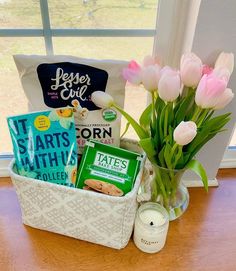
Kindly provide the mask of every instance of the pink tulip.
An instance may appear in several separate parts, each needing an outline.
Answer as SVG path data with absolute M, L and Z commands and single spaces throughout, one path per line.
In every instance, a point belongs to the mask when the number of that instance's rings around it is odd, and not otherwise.
M 218 97 L 218 100 L 214 108 L 215 110 L 224 108 L 224 107 L 230 103 L 234 96 L 234 94 L 230 88 L 226 88 L 224 92 Z
M 180 73 L 183 84 L 188 87 L 196 87 L 198 84 L 202 76 L 202 71 L 203 67 L 201 59 L 194 54 L 192 53 L 187 53 L 182 56 L 180 66 Z
M 158 84 L 158 93 L 161 99 L 167 102 L 172 102 L 180 95 L 181 87 L 181 81 L 180 77 L 179 72 L 169 69 L 171 68 L 166 67 L 162 70 L 161 74 L 162 74 Z
M 148 55 L 144 57 L 142 65 L 144 67 L 150 66 L 154 65 L 159 64 L 156 60 L 156 58 L 152 56 Z
M 136 71 L 140 71 L 141 70 L 141 66 L 134 60 L 130 61 L 130 63 L 128 64 L 128 68 L 133 70 Z
M 212 73 L 213 69 L 213 68 L 207 65 L 203 65 L 202 75 L 207 74 L 208 75 Z
M 129 64 L 128 67 L 123 69 L 122 74 L 124 79 L 135 85 L 139 85 L 141 82 L 141 67 L 136 61 L 132 60 Z
M 160 69 L 161 69 L 159 65 L 149 65 L 151 66 L 143 67 L 141 73 L 142 83 L 145 89 L 151 92 L 157 90 L 159 78 L 160 78 Z
M 188 144 L 194 139 L 197 134 L 197 125 L 192 121 L 188 121 L 186 122 L 182 121 L 175 129 L 173 135 L 175 142 L 179 145 L 183 146 Z
M 160 77 L 164 74 L 168 72 L 172 73 L 171 72 L 174 70 L 169 66 L 165 66 L 161 69 L 160 73 Z
M 228 84 L 228 82 L 230 78 L 230 73 L 228 69 L 224 68 L 222 68 L 218 67 L 218 68 L 213 69 L 212 73 L 219 78 L 226 81 Z
M 215 63 L 215 68 L 223 68 L 228 70 L 229 71 L 229 75 L 231 75 L 233 71 L 234 67 L 234 54 L 232 53 L 228 53 L 222 52 L 218 57 Z
M 213 73 L 209 75 L 204 75 L 199 83 L 198 87 L 197 88 L 195 97 L 195 101 L 198 106 L 202 108 L 213 108 L 215 107 L 217 103 L 219 98 L 225 90 L 226 88 L 227 82 L 223 79 L 220 78 L 216 76 Z

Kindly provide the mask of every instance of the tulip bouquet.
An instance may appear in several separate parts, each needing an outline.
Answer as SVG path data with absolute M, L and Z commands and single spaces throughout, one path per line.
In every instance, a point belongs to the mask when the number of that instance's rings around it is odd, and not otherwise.
M 208 182 L 204 167 L 194 158 L 198 151 L 211 139 L 218 133 L 223 131 L 226 124 L 230 118 L 230 113 L 215 116 L 214 112 L 225 107 L 232 99 L 234 95 L 231 89 L 227 88 L 227 85 L 234 66 L 234 54 L 222 53 L 218 56 L 214 67 L 204 65 L 199 57 L 192 53 L 187 53 L 182 56 L 180 64 L 180 69 L 176 70 L 168 66 L 161 67 L 156 59 L 150 56 L 144 58 L 142 66 L 135 61 L 131 61 L 128 66 L 123 71 L 123 77 L 132 84 L 137 85 L 142 85 L 151 95 L 151 102 L 140 116 L 139 122 L 134 120 L 131 116 L 116 104 L 112 97 L 105 93 L 100 91 L 94 92 L 91 97 L 93 102 L 101 108 L 114 107 L 126 118 L 128 122 L 135 130 L 139 138 L 139 142 L 153 166 L 154 175 L 151 185 L 150 201 L 160 201 L 170 213 L 172 206 L 177 204 L 178 192 L 181 176 L 186 169 L 191 169 L 201 177 L 206 191 L 208 188 Z M 174 211 L 175 218 L 179 216 L 180 211 L 177 207 Z

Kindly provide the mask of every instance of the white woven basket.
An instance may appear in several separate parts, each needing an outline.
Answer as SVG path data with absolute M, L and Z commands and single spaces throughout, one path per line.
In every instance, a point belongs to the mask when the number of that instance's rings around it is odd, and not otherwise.
M 122 197 L 114 197 L 94 192 L 62 186 L 56 184 L 40 181 L 34 179 L 21 176 L 15 173 L 15 164 L 13 159 L 10 166 L 10 175 L 20 202 L 23 223 L 32 227 L 57 233 L 109 247 L 120 249 L 126 246 L 132 233 L 137 205 L 136 197 L 143 171 L 144 161 L 142 162 L 140 171 L 136 179 L 135 185 L 132 191 Z M 141 152 L 136 142 L 129 140 L 123 140 L 121 146 L 132 151 Z

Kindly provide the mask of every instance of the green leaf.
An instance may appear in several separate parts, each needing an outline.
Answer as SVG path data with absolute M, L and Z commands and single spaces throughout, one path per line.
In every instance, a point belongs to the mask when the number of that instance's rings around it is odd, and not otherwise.
M 155 106 L 157 117 L 161 114 L 161 112 L 165 106 L 165 102 L 159 97 L 157 97 L 155 104 Z
M 177 153 L 174 158 L 173 168 L 175 168 L 178 163 L 180 159 L 183 160 L 181 158 L 183 154 L 182 149 L 182 147 L 178 146 L 178 150 Z
M 164 139 L 164 122 L 165 114 L 166 104 L 164 108 L 163 108 L 159 117 L 159 126 L 157 132 L 159 131 L 160 144 L 161 143 L 162 143 Z
M 154 124 L 152 120 L 150 123 L 150 124 L 149 128 L 150 126 L 151 137 L 154 138 L 156 133 L 156 127 L 155 122 Z
M 169 141 L 170 145 L 173 145 L 174 144 L 173 135 L 174 130 L 170 125 L 168 128 L 169 137 Z
M 157 118 L 155 126 L 156 124 L 156 130 L 155 128 L 156 132 L 153 138 L 154 145 L 156 146 L 156 149 L 160 149 L 161 144 L 159 134 L 159 130 L 158 132 L 159 126 L 159 118 Z
M 121 108 L 117 105 L 115 104 L 111 105 L 118 110 L 126 119 L 131 125 L 137 134 L 140 139 L 146 138 L 149 137 L 149 133 L 142 128 L 144 127 L 142 127 L 127 113 Z
M 192 153 L 191 157 L 193 157 L 193 153 L 196 153 L 196 150 L 198 150 L 205 144 L 214 136 L 222 130 L 222 129 L 229 120 L 229 114 L 225 114 L 220 116 L 219 116 L 209 120 L 205 122 L 201 128 L 200 129 L 199 128 L 196 136 L 192 142 L 186 146 L 185 150 L 188 152 Z
M 186 166 L 186 168 L 191 170 L 197 174 L 201 179 L 203 183 L 205 190 L 208 191 L 208 179 L 204 168 L 199 161 L 195 160 L 191 160 Z
M 173 103 L 171 102 L 169 103 L 168 104 L 168 123 L 169 125 L 167 126 L 172 125 L 173 122 L 175 117 L 174 114 L 173 107 Z
M 140 145 L 147 155 L 147 156 L 151 163 L 152 162 L 154 161 L 155 163 L 155 156 L 157 152 L 155 149 L 154 142 L 153 144 L 153 140 L 150 136 L 149 138 L 141 139 L 139 142 Z
M 198 131 L 197 135 L 196 136 L 192 142 L 186 146 L 186 151 L 189 152 L 190 152 L 198 146 L 201 145 L 202 147 L 202 144 L 208 136 L 210 132 L 210 130 L 208 129 L 203 129 L 205 130 Z
M 170 156 L 171 152 L 171 146 L 168 144 L 166 144 L 164 148 L 164 156 L 166 164 L 169 169 L 172 169 L 172 164 L 171 159 L 172 157 Z
M 211 119 L 206 120 L 208 121 L 203 122 L 202 126 L 205 126 L 211 129 L 217 130 L 217 128 L 218 130 L 220 126 L 221 127 L 220 129 L 227 123 L 230 118 L 228 117 L 232 114 L 230 113 L 226 113 L 226 114 L 215 117 Z
M 214 113 L 214 110 L 213 110 L 209 113 L 208 114 L 205 120 L 206 121 L 210 119 Z
M 181 152 L 181 155 L 175 167 L 175 169 L 181 169 L 185 167 L 186 163 L 184 161 L 184 157 L 185 159 L 184 154 L 185 153 Z
M 141 116 L 140 115 L 139 123 L 144 129 L 148 129 L 151 122 L 152 108 L 152 104 L 150 104 L 143 112 Z
M 159 163 L 160 166 L 165 167 L 166 167 L 165 158 L 164 160 L 164 155 L 165 145 L 161 150 L 158 155 Z
M 188 159 L 185 160 L 186 163 L 192 159 L 195 155 L 202 147 L 203 146 L 217 134 L 218 133 L 212 133 L 214 134 L 209 134 L 195 149 L 191 150 L 191 152 L 189 154 Z
M 193 91 L 192 93 L 190 93 L 187 97 L 186 96 L 180 104 L 177 111 L 175 115 L 175 120 L 176 126 L 182 121 L 184 121 L 186 116 L 188 112 L 188 110 L 194 95 Z
M 125 129 L 121 136 L 122 139 L 127 132 L 130 126 L 130 123 L 128 122 L 127 121 Z

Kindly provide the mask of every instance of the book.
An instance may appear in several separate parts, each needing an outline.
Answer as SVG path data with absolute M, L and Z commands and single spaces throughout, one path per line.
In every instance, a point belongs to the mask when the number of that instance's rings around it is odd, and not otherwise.
M 13 150 L 15 158 L 18 174 L 28 177 L 67 186 L 74 187 L 76 179 L 77 169 L 77 149 L 75 127 L 74 123 L 73 108 L 66 108 L 53 109 L 46 111 L 34 112 L 21 115 L 8 117 L 7 120 L 13 146 Z

